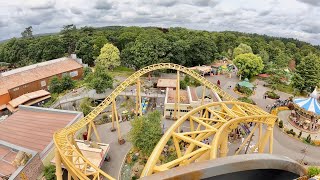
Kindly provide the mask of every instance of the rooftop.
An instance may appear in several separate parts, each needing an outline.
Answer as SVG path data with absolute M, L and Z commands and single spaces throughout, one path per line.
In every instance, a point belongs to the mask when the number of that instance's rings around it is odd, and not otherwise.
M 46 147 L 50 145 L 52 141 L 53 133 L 59 129 L 63 128 L 74 122 L 83 113 L 72 111 L 67 111 L 27 106 L 19 106 L 19 110 L 0 123 L 0 134 L 1 140 L 41 153 L 45 153 Z
M 168 88 L 166 87 L 171 88 L 176 88 L 177 79 L 158 79 L 157 86 L 159 88 Z
M 188 97 L 188 93 L 187 90 L 180 90 L 180 103 L 183 104 L 189 104 L 190 102 Z M 171 88 L 168 89 L 167 103 L 175 103 L 176 90 L 174 90 Z
M 28 66 L 1 73 L 0 76 L 0 94 L 4 94 L 8 92 L 8 90 L 22 85 L 42 79 L 66 72 L 81 68 L 83 66 L 75 60 L 70 58 L 63 57 L 58 59 L 48 61 Z
M 1 176 L 9 176 L 18 169 L 15 167 L 12 163 L 16 157 L 16 156 L 18 152 L 10 148 L 0 144 L 0 178 L 1 180 Z
M 192 67 L 189 69 L 197 70 L 201 72 L 202 72 L 206 73 L 211 71 L 212 70 L 211 66 L 207 66 L 203 65 L 204 66 L 198 66 Z
M 14 108 L 15 108 L 20 105 L 33 99 L 35 99 L 41 97 L 50 95 L 51 94 L 47 91 L 43 90 L 39 90 L 37 91 L 25 94 L 14 99 L 10 101 L 9 102 L 8 104 L 12 106 Z

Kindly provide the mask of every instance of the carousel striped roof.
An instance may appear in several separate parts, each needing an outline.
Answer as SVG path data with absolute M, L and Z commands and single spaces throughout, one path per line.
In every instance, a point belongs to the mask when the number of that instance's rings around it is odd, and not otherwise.
M 309 98 L 305 98 L 295 99 L 294 102 L 295 103 L 300 107 L 308 111 L 315 113 L 316 115 L 320 115 L 320 106 L 318 101 L 317 100 L 318 95 L 317 94 L 316 87 L 315 90 L 311 93 Z

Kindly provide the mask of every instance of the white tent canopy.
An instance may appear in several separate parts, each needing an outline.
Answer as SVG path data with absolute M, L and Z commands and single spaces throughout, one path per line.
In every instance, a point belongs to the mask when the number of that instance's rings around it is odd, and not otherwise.
M 303 98 L 295 99 L 294 102 L 296 104 L 300 107 L 306 110 L 314 113 L 318 115 L 320 115 L 320 106 L 318 100 L 317 101 L 318 96 L 316 88 L 315 88 L 313 92 L 310 94 L 309 98 Z

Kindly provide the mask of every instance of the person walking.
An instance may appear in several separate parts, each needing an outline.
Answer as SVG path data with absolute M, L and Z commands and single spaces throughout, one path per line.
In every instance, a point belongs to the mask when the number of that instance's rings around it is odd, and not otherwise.
M 220 80 L 218 80 L 217 83 L 218 86 L 220 86 Z

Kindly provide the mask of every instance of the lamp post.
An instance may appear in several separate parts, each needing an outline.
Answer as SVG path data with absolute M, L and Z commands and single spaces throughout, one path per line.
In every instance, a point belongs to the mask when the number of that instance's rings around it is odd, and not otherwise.
M 303 164 L 304 159 L 307 153 L 307 151 L 308 145 L 306 145 L 304 149 L 301 150 L 301 152 L 303 155 L 302 160 L 301 158 L 300 164 Z

